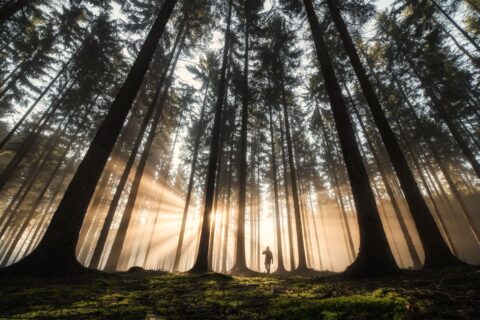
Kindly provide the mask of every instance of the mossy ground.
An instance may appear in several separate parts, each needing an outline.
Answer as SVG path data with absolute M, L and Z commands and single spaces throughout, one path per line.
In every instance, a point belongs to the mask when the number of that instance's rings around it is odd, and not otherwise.
M 0 319 L 291 319 L 480 319 L 480 272 L 470 269 L 455 269 L 433 272 L 421 272 L 388 278 L 369 280 L 346 280 L 337 276 L 313 278 L 299 277 L 240 278 L 214 274 L 202 275 L 177 275 L 147 272 L 131 274 L 93 275 L 77 278 L 0 278 Z

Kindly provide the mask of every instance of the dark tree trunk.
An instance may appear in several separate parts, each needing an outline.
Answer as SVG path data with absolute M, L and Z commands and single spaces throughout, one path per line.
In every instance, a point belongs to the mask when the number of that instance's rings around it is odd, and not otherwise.
M 168 73 L 169 67 L 173 59 L 179 42 L 182 36 L 183 32 L 184 23 L 182 22 L 173 47 L 164 70 L 157 84 L 154 95 L 152 98 L 152 102 L 149 106 L 140 127 L 128 160 L 125 166 L 121 177 L 111 202 L 96 244 L 92 258 L 89 264 L 90 268 L 98 269 L 102 253 L 104 252 L 107 239 L 118 205 L 136 159 L 140 147 L 143 141 L 145 132 L 151 120 L 151 118 L 157 106 L 158 99 Z
M 0 238 L 2 237 L 9 226 L 12 219 L 16 216 L 19 209 L 31 189 L 35 186 L 35 182 L 37 178 L 43 171 L 55 149 L 55 147 L 59 142 L 61 138 L 71 123 L 74 115 L 77 111 L 76 107 L 64 118 L 53 135 L 53 139 L 51 139 L 47 142 L 38 158 L 28 170 L 27 178 L 24 181 L 22 185 L 13 198 L 5 210 L 3 215 L 0 220 L 0 225 L 6 218 L 6 220 L 3 226 L 0 230 Z
M 398 270 L 387 240 L 376 205 L 374 197 L 366 170 L 356 142 L 353 127 L 350 120 L 327 48 L 322 36 L 322 32 L 311 0 L 303 0 L 316 48 L 317 57 L 320 63 L 332 109 L 347 170 L 350 180 L 358 216 L 360 237 L 360 245 L 359 254 L 356 261 L 347 269 L 346 273 L 352 276 L 376 276 L 390 274 Z
M 10 139 L 16 131 L 29 115 L 37 105 L 41 101 L 45 95 L 62 74 L 66 71 L 68 66 L 73 59 L 76 54 L 74 54 L 67 63 L 65 63 L 61 69 L 57 74 L 44 89 L 31 106 L 27 110 L 21 118 L 17 122 L 8 133 L 0 142 L 0 150 L 3 149 L 6 144 Z
M 28 256 L 15 264 L 1 271 L 2 274 L 39 274 L 50 275 L 73 274 L 83 272 L 84 268 L 77 261 L 75 255 L 75 249 L 79 234 L 87 208 L 99 178 L 111 152 L 141 84 L 155 50 L 176 3 L 176 0 L 166 0 L 147 37 L 122 87 L 116 97 L 106 117 L 97 132 L 84 158 L 80 164 L 59 205 L 42 240 L 35 250 Z
M 175 69 L 182 50 L 182 46 L 180 46 L 176 54 L 163 90 L 157 90 L 149 107 L 154 113 L 151 125 L 149 130 L 147 139 L 144 146 L 140 160 L 137 166 L 134 178 L 129 194 L 126 206 L 123 213 L 119 228 L 114 238 L 113 244 L 106 263 L 104 270 L 108 272 L 113 272 L 118 268 L 120 260 L 121 253 L 123 249 L 129 224 L 134 210 L 143 175 L 149 156 L 150 150 L 157 133 L 157 129 L 165 106 L 169 90 L 172 83 Z M 184 39 L 186 34 L 182 34 Z M 183 39 L 181 41 L 183 44 Z
M 394 212 L 403 235 L 410 255 L 412 259 L 414 269 L 420 269 L 422 265 L 420 258 L 416 250 L 411 236 L 404 219 L 399 205 L 391 187 L 382 163 L 383 163 L 373 143 L 372 142 L 368 131 L 356 105 L 347 87 L 345 86 L 346 91 L 350 98 L 354 113 L 358 120 L 361 128 L 365 136 L 368 145 L 378 169 Z
M 480 53 L 480 47 L 472 37 L 448 14 L 435 0 L 430 0 L 434 7 L 436 7 L 455 28 L 474 46 L 479 53 Z
M 68 88 L 64 92 L 60 91 L 56 98 L 55 97 L 54 102 L 41 117 L 35 126 L 32 131 L 29 132 L 26 138 L 22 143 L 20 147 L 12 159 L 5 168 L 0 176 L 0 191 L 2 191 L 6 184 L 14 173 L 15 173 L 17 168 L 22 161 L 24 157 L 31 149 L 35 144 L 41 133 L 47 126 L 55 113 L 61 105 L 61 99 L 59 99 L 60 95 L 64 94 L 70 90 L 74 83 L 73 81 Z
M 372 115 L 388 154 L 399 180 L 414 220 L 416 226 L 419 231 L 419 235 L 425 252 L 424 268 L 435 268 L 454 265 L 459 262 L 453 255 L 444 241 L 432 215 L 420 191 L 399 144 L 390 126 L 380 103 L 361 62 L 356 49 L 337 5 L 334 0 L 326 0 L 333 20 L 339 32 L 346 51 L 371 111 Z
M 15 249 L 23 234 L 27 228 L 33 217 L 36 212 L 36 208 L 38 207 L 47 191 L 50 185 L 56 176 L 63 162 L 66 157 L 68 152 L 75 141 L 76 136 L 78 135 L 83 126 L 79 125 L 75 131 L 67 144 L 64 149 L 56 165 L 48 177 L 44 185 L 38 194 L 35 200 L 27 214 L 22 225 L 16 233 L 12 242 L 9 249 L 3 259 L 2 264 L 3 266 L 8 262 L 12 255 Z M 95 103 L 94 101 L 89 108 L 85 112 L 80 123 L 83 124 L 87 120 L 87 116 Z M 54 145 L 52 149 L 53 151 Z
M 204 98 L 200 115 L 199 126 L 197 134 L 195 138 L 192 163 L 191 166 L 191 170 L 187 189 L 187 193 L 182 217 L 181 226 L 176 252 L 174 260 L 173 271 L 178 271 L 182 248 L 188 214 L 189 207 L 194 184 L 194 178 L 196 170 L 201 139 L 203 131 L 204 125 L 205 108 L 207 100 L 209 87 L 210 78 L 209 76 L 205 85 L 205 89 Z
M 282 157 L 283 174 L 284 182 L 285 195 L 287 216 L 287 221 L 289 240 L 290 267 L 290 271 L 295 271 L 295 258 L 293 244 L 293 233 L 291 221 L 292 221 L 291 212 L 290 197 L 288 183 L 289 182 L 286 155 L 285 151 L 284 132 L 282 119 L 280 114 L 279 118 L 280 126 L 280 137 Z
M 247 161 L 247 147 L 249 95 L 248 77 L 249 67 L 249 41 L 250 19 L 248 4 L 248 0 L 245 0 L 244 8 L 245 14 L 245 40 L 243 80 L 242 87 L 243 91 L 242 96 L 242 112 L 240 138 L 239 161 L 239 184 L 238 207 L 238 223 L 236 239 L 237 238 L 236 246 L 235 263 L 231 271 L 236 274 L 240 274 L 249 271 L 246 263 L 245 244 L 245 221 L 246 197 Z M 253 248 L 250 249 L 252 253 Z
M 284 80 L 284 75 L 282 72 L 281 77 L 281 92 L 283 108 L 285 128 L 285 132 L 290 173 L 290 178 L 292 190 L 292 194 L 294 209 L 295 224 L 297 236 L 297 247 L 299 259 L 296 271 L 303 272 L 307 270 L 308 268 L 306 260 L 305 247 L 303 236 L 300 203 L 297 184 L 296 170 L 295 168 L 293 151 L 291 135 L 287 101 L 286 96 Z
M 462 151 L 464 155 L 471 165 L 478 177 L 480 177 L 480 164 L 473 153 L 465 139 L 454 123 L 451 117 L 447 113 L 440 99 L 436 95 L 434 91 L 429 85 L 422 74 L 415 68 L 414 64 L 409 61 L 412 69 L 421 83 L 426 93 L 433 103 L 434 109 L 447 126 L 454 139 L 457 143 Z
M 331 140 L 329 138 L 326 126 L 323 120 L 323 115 L 318 106 L 316 102 L 316 106 L 319 117 L 319 123 L 324 139 L 324 144 L 325 156 L 329 173 L 329 176 L 334 190 L 338 211 L 339 209 L 339 217 L 342 225 L 345 244 L 348 256 L 351 263 L 355 258 L 356 254 L 350 227 L 343 199 L 343 195 L 340 186 L 339 176 L 335 167 L 335 161 L 333 155 L 333 149 Z
M 269 109 L 269 122 L 270 134 L 271 154 L 272 178 L 273 180 L 274 194 L 275 214 L 277 242 L 277 261 L 278 266 L 276 272 L 276 273 L 281 274 L 286 272 L 283 259 L 282 239 L 281 222 L 279 201 L 278 190 L 277 165 L 276 159 L 275 140 L 274 129 L 273 122 L 272 107 L 270 104 Z
M 445 34 L 447 34 L 447 35 L 457 47 L 463 53 L 469 58 L 473 65 L 474 65 L 478 68 L 480 68 L 480 60 L 472 55 L 463 45 L 459 43 L 457 39 L 444 27 L 441 24 L 440 27 Z
M 195 273 L 201 273 L 208 272 L 208 249 L 210 234 L 210 220 L 211 216 L 215 191 L 215 185 L 218 160 L 218 151 L 220 143 L 220 130 L 222 121 L 222 114 L 226 85 L 226 73 L 227 67 L 229 46 L 232 5 L 232 0 L 230 0 L 228 6 L 227 27 L 225 33 L 225 37 L 223 57 L 222 61 L 221 74 L 218 85 L 218 95 L 216 104 L 214 109 L 215 113 L 211 139 L 210 150 L 207 173 L 205 191 L 205 199 L 200 232 L 199 248 L 196 260 L 190 272 Z

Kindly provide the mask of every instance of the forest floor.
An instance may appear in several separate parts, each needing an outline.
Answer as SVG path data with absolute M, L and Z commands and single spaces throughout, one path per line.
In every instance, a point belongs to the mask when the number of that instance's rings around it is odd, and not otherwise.
M 75 278 L 0 278 L 0 319 L 188 319 L 403 319 L 480 319 L 480 271 L 468 268 L 444 270 L 435 272 L 414 272 L 400 276 L 370 280 L 347 280 L 338 276 L 322 277 L 231 277 L 218 274 L 196 275 L 170 274 L 155 272 L 146 272 L 93 275 Z

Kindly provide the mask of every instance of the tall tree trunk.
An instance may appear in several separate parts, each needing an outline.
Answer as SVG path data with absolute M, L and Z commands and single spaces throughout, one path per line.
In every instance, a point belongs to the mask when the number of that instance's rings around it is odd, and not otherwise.
M 475 57 L 461 44 L 458 41 L 443 25 L 439 24 L 439 25 L 442 30 L 452 41 L 457 47 L 463 53 L 467 56 L 472 63 L 474 65 L 478 68 L 480 68 L 480 63 L 479 59 Z
M 294 209 L 295 224 L 297 236 L 297 247 L 299 259 L 296 271 L 303 272 L 307 270 L 308 268 L 306 260 L 305 246 L 303 236 L 300 203 L 297 184 L 296 170 L 295 168 L 293 151 L 291 135 L 287 101 L 286 96 L 283 71 L 281 74 L 281 92 L 283 108 L 285 128 L 285 133 L 287 145 L 288 158 L 291 180 L 292 194 Z
M 440 231 L 444 234 L 446 242 L 452 251 L 454 255 L 458 255 L 453 241 L 449 231 L 446 226 L 445 222 L 442 216 L 435 199 L 434 195 L 431 190 L 426 178 L 423 172 L 416 153 L 414 149 L 410 153 L 411 158 L 420 178 L 430 200 L 436 214 L 437 219 L 440 226 Z M 405 132 L 398 119 L 394 118 L 396 124 L 400 132 L 400 136 L 403 137 L 404 142 L 408 142 L 407 136 Z
M 287 221 L 289 240 L 289 246 L 290 268 L 291 272 L 295 270 L 295 259 L 293 243 L 293 236 L 291 211 L 290 198 L 288 183 L 289 180 L 288 175 L 287 161 L 286 159 L 284 135 L 283 123 L 281 115 L 279 115 L 280 129 L 280 136 L 282 159 L 283 173 L 285 194 L 287 217 Z
M 98 269 L 101 256 L 104 251 L 110 229 L 119 203 L 137 156 L 137 154 L 143 141 L 145 132 L 154 112 L 160 112 L 155 109 L 162 109 L 157 104 L 168 73 L 169 67 L 174 58 L 177 47 L 182 37 L 184 25 L 184 21 L 182 21 L 181 25 L 171 52 L 164 70 L 159 80 L 150 104 L 145 114 L 132 149 L 128 160 L 125 166 L 121 177 L 112 200 L 97 241 L 92 258 L 89 264 L 90 268 Z
M 53 135 L 53 139 L 50 139 L 43 147 L 43 151 L 35 162 L 28 170 L 27 177 L 24 182 L 11 201 L 5 210 L 3 215 L 0 220 L 0 224 L 5 221 L 4 225 L 0 230 L 0 238 L 3 236 L 12 219 L 16 216 L 19 209 L 31 189 L 35 187 L 35 182 L 38 177 L 43 171 L 55 149 L 61 138 L 71 123 L 74 115 L 78 112 L 78 108 L 74 108 L 69 113 L 61 122 Z
M 435 0 L 430 0 L 434 7 L 436 7 L 455 28 L 469 41 L 471 45 L 475 47 L 478 52 L 480 53 L 480 47 L 472 37 L 454 20 Z
M 34 215 L 36 211 L 36 209 L 39 205 L 47 191 L 51 183 L 56 176 L 63 162 L 66 157 L 68 152 L 73 144 L 82 127 L 79 124 L 63 151 L 59 158 L 59 160 L 54 168 L 48 177 L 44 185 L 38 194 L 35 200 L 27 214 L 22 225 L 16 233 L 13 241 L 10 245 L 10 247 L 3 259 L 2 264 L 4 265 L 8 262 L 12 255 L 25 230 L 26 230 Z M 84 116 L 82 118 L 81 124 L 85 123 L 87 116 L 95 103 L 96 99 L 92 103 L 89 108 L 85 110 Z
M 320 63 L 332 109 L 347 170 L 350 180 L 358 216 L 360 237 L 360 249 L 356 261 L 348 268 L 347 273 L 353 276 L 373 276 L 389 274 L 398 270 L 387 240 L 376 205 L 374 196 L 370 185 L 368 176 L 355 139 L 354 133 L 342 95 L 327 48 L 322 36 L 322 32 L 311 0 L 303 0 L 315 44 L 317 57 Z
M 276 159 L 275 140 L 273 121 L 272 108 L 270 104 L 269 109 L 269 125 L 270 133 L 271 155 L 271 160 L 270 160 L 272 168 L 272 175 L 274 191 L 275 218 L 276 223 L 277 251 L 277 268 L 276 273 L 281 274 L 285 273 L 286 271 L 283 260 L 282 239 L 281 221 L 278 191 L 277 165 Z
M 47 110 L 42 116 L 32 130 L 28 134 L 26 138 L 22 143 L 20 147 L 6 167 L 2 172 L 0 176 L 0 191 L 4 190 L 3 189 L 22 161 L 24 157 L 31 149 L 35 144 L 37 140 L 40 136 L 40 133 L 45 129 L 52 119 L 53 116 L 58 109 L 61 105 L 61 99 L 59 99 L 61 95 L 64 95 L 71 89 L 75 82 L 72 82 L 68 88 L 64 91 L 60 91 L 54 100 L 54 101 Z
M 433 103 L 434 109 L 447 126 L 454 139 L 457 143 L 462 151 L 464 155 L 471 165 L 478 177 L 480 177 L 480 164 L 476 158 L 470 147 L 465 139 L 454 123 L 452 119 L 447 113 L 440 99 L 436 95 L 425 79 L 423 75 L 418 71 L 411 62 L 411 67 L 414 72 L 421 83 L 425 91 Z
M 176 3 L 176 0 L 166 0 L 155 21 L 122 87 L 118 93 L 106 117 L 97 132 L 84 158 L 80 164 L 59 205 L 42 240 L 34 251 L 30 255 L 13 265 L 1 271 L 0 273 L 19 274 L 39 274 L 50 275 L 73 274 L 83 272 L 84 268 L 77 261 L 75 255 L 75 247 L 87 208 L 103 169 L 107 161 L 141 84 L 155 50 Z
M 178 60 L 182 51 L 182 45 L 176 53 L 176 54 L 163 90 L 158 90 L 153 98 L 150 106 L 154 111 L 152 122 L 148 134 L 142 153 L 140 160 L 137 166 L 133 182 L 131 187 L 126 206 L 124 210 L 118 230 L 114 238 L 113 244 L 106 263 L 104 270 L 108 272 L 115 271 L 119 265 L 121 253 L 124 246 L 128 228 L 135 206 L 143 175 L 154 139 L 157 133 L 157 129 L 166 103 L 169 90 L 172 83 L 174 74 Z
M 349 96 L 353 110 L 359 122 L 361 128 L 365 136 L 368 145 L 378 169 L 394 212 L 405 240 L 409 253 L 412 259 L 414 269 L 420 269 L 422 265 L 420 258 L 415 247 L 411 236 L 402 214 L 400 207 L 394 194 L 384 169 L 383 162 L 371 139 L 368 131 L 355 102 L 347 86 L 344 86 Z
M 201 225 L 199 248 L 195 263 L 190 271 L 194 273 L 203 273 L 208 271 L 208 248 L 210 233 L 210 221 L 214 199 L 216 174 L 218 161 L 218 151 L 220 143 L 220 131 L 222 120 L 223 107 L 226 84 L 226 71 L 227 67 L 229 46 L 232 5 L 232 0 L 229 0 L 228 8 L 227 25 L 225 36 L 224 48 L 221 71 L 218 87 L 218 95 L 215 107 L 215 113 L 211 139 L 210 149 L 205 190 L 205 199 Z
M 57 74 L 43 90 L 41 93 L 23 115 L 9 131 L 7 135 L 0 141 L 0 150 L 3 149 L 6 144 L 11 138 L 20 126 L 30 114 L 37 105 L 43 98 L 60 76 L 66 71 L 68 66 L 76 55 L 76 52 L 62 67 L 60 71 Z
M 182 248 L 188 214 L 194 183 L 194 178 L 196 170 L 201 139 L 204 127 L 205 108 L 207 100 L 210 80 L 210 76 L 208 76 L 205 86 L 205 90 L 203 102 L 198 126 L 198 131 L 195 138 L 194 145 L 193 156 L 187 192 L 184 208 L 182 216 L 181 227 L 175 256 L 174 260 L 173 271 L 178 271 Z
M 455 183 L 451 177 L 449 171 L 441 157 L 431 138 L 427 136 L 421 128 L 423 128 L 422 124 L 420 119 L 416 113 L 414 107 L 410 103 L 407 97 L 407 104 L 417 126 L 422 132 L 424 139 L 429 147 L 431 153 L 433 157 L 436 161 L 439 166 L 442 173 L 443 174 L 452 193 L 455 198 L 460 206 L 463 215 L 467 221 L 468 225 L 478 244 L 480 244 L 480 231 L 477 227 L 475 222 L 462 197 Z
M 454 265 L 460 263 L 451 252 L 446 244 L 422 195 L 403 153 L 383 111 L 377 96 L 372 86 L 358 55 L 357 51 L 337 5 L 334 0 L 326 0 L 333 20 L 339 32 L 346 51 L 371 111 L 373 118 L 378 129 L 385 147 L 398 178 L 410 209 L 413 219 L 418 230 L 425 254 L 424 268 L 435 268 Z
M 239 185 L 238 208 L 238 217 L 237 240 L 235 257 L 235 263 L 231 271 L 236 274 L 241 274 L 249 271 L 246 262 L 245 249 L 245 213 L 247 168 L 247 145 L 248 123 L 249 85 L 248 87 L 249 57 L 249 41 L 250 19 L 248 4 L 248 0 L 244 0 L 245 22 L 245 40 L 243 80 L 242 87 L 243 91 L 242 96 L 242 112 L 240 137 L 239 162 Z M 253 248 L 250 249 L 252 253 Z
M 311 220 L 312 220 L 315 237 L 317 247 L 318 251 L 319 265 L 320 270 L 323 270 L 324 266 L 322 256 L 322 252 L 320 246 L 320 242 L 318 234 L 317 224 L 317 220 L 314 214 L 314 210 L 312 197 L 311 192 L 311 181 L 309 181 L 307 186 L 310 210 L 309 209 Z

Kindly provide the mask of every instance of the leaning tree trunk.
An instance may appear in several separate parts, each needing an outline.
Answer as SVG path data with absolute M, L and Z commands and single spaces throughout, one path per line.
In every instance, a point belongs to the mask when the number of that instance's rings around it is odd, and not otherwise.
M 218 85 L 218 94 L 215 109 L 215 113 L 210 146 L 210 150 L 207 173 L 206 179 L 204 208 L 202 218 L 198 253 L 194 264 L 190 272 L 195 273 L 201 273 L 208 272 L 208 252 L 210 233 L 210 220 L 211 216 L 216 185 L 215 184 L 218 161 L 218 151 L 220 143 L 220 130 L 222 119 L 222 114 L 226 83 L 226 73 L 228 57 L 229 46 L 232 5 L 232 0 L 230 0 L 229 4 L 227 20 L 227 27 L 225 33 L 224 49 L 222 62 L 221 73 Z
M 347 269 L 346 273 L 352 276 L 375 276 L 389 274 L 398 270 L 387 240 L 377 208 L 373 192 L 369 183 L 369 178 L 366 170 L 357 144 L 356 144 L 354 132 L 336 75 L 322 35 L 322 31 L 311 0 L 303 0 L 315 44 L 317 57 L 319 61 L 330 101 L 347 170 L 350 180 L 358 216 L 360 239 L 360 249 L 356 261 Z
M 389 124 L 381 105 L 368 77 L 337 5 L 334 0 L 326 0 L 333 20 L 338 30 L 346 51 L 371 111 L 372 115 L 392 164 L 396 172 L 416 226 L 419 231 L 419 235 L 424 249 L 425 255 L 424 267 L 429 268 L 435 268 L 453 265 L 460 263 L 451 252 L 442 237 L 439 229 L 422 195 L 411 170 L 410 169 L 398 141 Z
M 420 82 L 423 88 L 433 103 L 434 109 L 445 123 L 454 139 L 457 143 L 462 151 L 465 157 L 469 162 L 478 177 L 480 177 L 480 163 L 479 163 L 467 142 L 452 120 L 451 116 L 447 112 L 443 105 L 441 100 L 436 96 L 436 94 L 425 79 L 425 77 L 416 69 L 414 64 L 409 60 L 410 66 L 416 75 Z
M 469 41 L 471 45 L 475 47 L 475 48 L 480 54 L 480 47 L 476 42 L 468 33 L 468 32 L 463 29 L 446 11 L 434 0 L 430 0 L 434 7 L 436 7 L 455 28 Z
M 49 175 L 44 185 L 38 194 L 36 198 L 26 216 L 22 225 L 16 233 L 12 242 L 6 254 L 3 259 L 2 264 L 3 265 L 7 264 L 11 257 L 17 245 L 24 233 L 28 226 L 36 211 L 35 209 L 39 206 L 51 183 L 56 176 L 63 162 L 66 157 L 68 152 L 73 144 L 82 127 L 79 124 L 60 156 L 60 158 L 56 165 Z M 95 103 L 96 99 L 87 110 L 85 110 L 84 114 L 80 123 L 83 124 L 87 120 L 87 116 L 90 112 L 92 108 Z
M 81 273 L 85 270 L 75 258 L 75 249 L 79 234 L 87 208 L 101 174 L 132 105 L 133 101 L 142 82 L 158 43 L 177 1 L 173 0 L 166 0 L 155 21 L 122 87 L 118 93 L 106 117 L 97 132 L 84 158 L 80 164 L 61 201 L 55 213 L 43 238 L 37 247 L 30 255 L 13 265 L 5 269 L 0 273 L 17 274 L 38 274 L 51 275 L 72 274 Z
M 349 96 L 354 113 L 359 121 L 360 127 L 366 138 L 367 143 L 378 169 L 384 185 L 392 207 L 398 222 L 406 243 L 410 255 L 412 259 L 414 269 L 419 269 L 422 267 L 422 263 L 416 249 L 402 213 L 400 207 L 394 194 L 384 168 L 382 164 L 383 162 L 378 152 L 370 138 L 365 124 L 347 86 L 345 86 L 346 91 Z
M 338 156 L 338 151 L 336 148 L 332 148 L 332 142 L 329 138 L 326 126 L 322 118 L 322 114 L 316 100 L 316 109 L 319 116 L 318 120 L 321 132 L 324 138 L 324 149 L 328 173 L 335 195 L 339 217 L 343 229 L 343 233 L 347 254 L 351 263 L 355 258 L 356 254 L 350 227 L 343 198 L 342 191 L 340 187 L 340 182 L 337 169 L 335 167 L 335 162 L 332 151 L 336 151 Z
M 94 252 L 89 264 L 89 268 L 99 268 L 100 258 L 105 249 L 106 244 L 109 231 L 113 222 L 116 211 L 132 168 L 137 156 L 137 154 L 143 141 L 145 132 L 157 105 L 156 105 L 167 75 L 169 67 L 173 59 L 179 42 L 182 37 L 184 23 L 182 22 L 167 63 L 163 72 L 157 84 L 154 95 L 142 122 L 128 160 L 125 166 L 121 177 L 114 194 L 108 211 L 103 224 L 99 237 L 95 246 Z
M 61 75 L 66 71 L 68 66 L 76 55 L 76 52 L 62 67 L 60 71 L 57 74 L 44 89 L 43 89 L 41 93 L 23 115 L 9 131 L 5 137 L 0 141 L 0 150 L 4 148 L 4 147 L 14 134 L 16 131 L 35 108 L 45 95 L 51 88 Z
M 126 206 L 125 207 L 118 230 L 114 238 L 112 247 L 107 260 L 104 270 L 111 273 L 117 269 L 120 261 L 120 257 L 124 246 L 128 228 L 135 206 L 143 175 L 154 139 L 157 133 L 157 129 L 167 100 L 169 89 L 173 81 L 173 77 L 176 66 L 182 50 L 182 46 L 181 45 L 178 51 L 177 51 L 166 82 L 163 90 L 158 90 L 152 100 L 150 108 L 155 112 L 153 116 L 152 123 L 149 129 L 148 137 L 143 148 L 141 157 L 137 166 L 133 182 L 129 194 Z M 162 92 L 161 96 L 158 95 Z
M 0 175 L 0 190 L 1 192 L 11 177 L 16 171 L 19 165 L 22 161 L 27 152 L 31 150 L 32 146 L 34 146 L 41 133 L 49 124 L 53 116 L 58 109 L 61 105 L 62 98 L 60 98 L 61 94 L 63 96 L 71 89 L 75 82 L 72 82 L 64 92 L 65 86 L 57 95 L 53 100 L 54 101 L 48 108 L 31 131 L 27 135 L 18 150 L 5 168 Z

